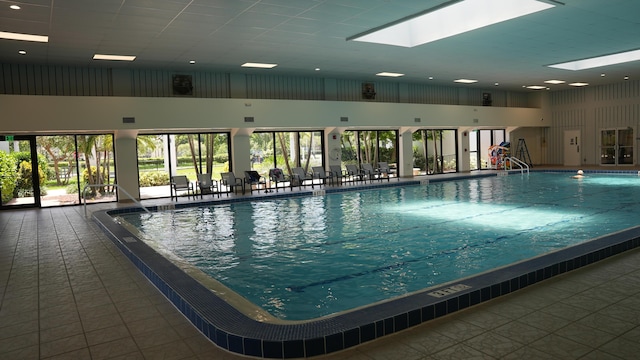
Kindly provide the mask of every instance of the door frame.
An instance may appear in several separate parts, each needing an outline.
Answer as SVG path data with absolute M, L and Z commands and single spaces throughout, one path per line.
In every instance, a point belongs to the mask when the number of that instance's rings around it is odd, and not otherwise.
M 41 208 L 41 191 L 39 181 L 39 170 L 37 154 L 36 136 L 30 135 L 13 135 L 13 141 L 29 141 L 29 146 L 31 158 L 32 170 L 32 176 L 33 192 L 34 202 L 30 203 L 11 205 L 3 204 L 0 200 L 0 210 L 16 209 L 23 208 Z

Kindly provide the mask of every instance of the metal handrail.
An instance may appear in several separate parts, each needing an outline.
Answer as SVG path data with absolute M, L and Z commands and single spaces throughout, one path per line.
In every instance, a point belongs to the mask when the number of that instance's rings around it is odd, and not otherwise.
M 525 168 L 528 175 L 529 173 L 529 165 L 526 163 L 517 158 L 513 157 L 508 157 L 504 159 L 509 161 L 509 171 L 512 167 L 513 162 L 514 163 L 520 167 L 521 174 L 525 174 L 524 173 Z M 506 166 L 504 170 L 507 170 Z
M 85 195 L 86 191 L 88 188 L 97 187 L 103 187 L 110 186 L 114 187 L 118 189 L 123 193 L 137 205 L 147 212 L 147 213 L 151 215 L 152 213 L 138 201 L 132 196 L 123 188 L 121 187 L 117 184 L 89 184 L 84 187 L 81 195 L 84 200 L 84 208 L 85 218 L 87 215 L 87 203 Z

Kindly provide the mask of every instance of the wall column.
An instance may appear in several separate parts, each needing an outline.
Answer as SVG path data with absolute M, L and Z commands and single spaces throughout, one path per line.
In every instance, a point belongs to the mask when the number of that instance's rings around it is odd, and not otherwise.
M 412 129 L 402 128 L 398 131 L 399 135 L 398 143 L 399 151 L 398 176 L 403 177 L 413 177 L 413 158 L 412 135 Z
M 114 134 L 115 162 L 117 164 L 116 179 L 118 186 L 122 188 L 137 200 L 140 200 L 140 195 L 138 179 L 137 152 L 137 130 L 116 130 Z M 131 199 L 118 188 L 118 202 L 131 202 Z
M 229 171 L 233 171 L 236 176 L 244 178 L 244 171 L 251 169 L 250 155 L 250 134 L 245 131 L 248 129 L 234 129 L 231 133 L 231 145 L 232 167 L 230 167 Z

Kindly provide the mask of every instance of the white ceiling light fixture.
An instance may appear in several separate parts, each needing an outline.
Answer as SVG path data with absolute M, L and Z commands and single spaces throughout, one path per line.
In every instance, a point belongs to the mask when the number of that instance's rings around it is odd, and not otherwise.
M 16 40 L 25 41 L 40 42 L 44 42 L 44 43 L 48 42 L 48 36 L 38 35 L 26 34 L 20 33 L 4 32 L 0 31 L 0 39 Z
M 568 84 L 568 85 L 578 87 L 582 87 L 587 86 L 590 84 L 583 82 L 576 82 L 572 83 Z
M 120 61 L 134 61 L 136 58 L 136 56 L 126 55 L 119 55 L 99 54 L 94 54 L 93 59 L 96 60 Z
M 467 79 L 461 78 L 463 79 L 458 79 L 454 80 L 454 82 L 458 83 L 469 84 L 476 83 L 479 81 L 477 80 L 471 79 Z
M 589 69 L 599 67 L 612 65 L 629 62 L 640 60 L 640 49 L 623 52 L 590 58 L 573 61 L 549 65 L 548 67 L 575 71 Z
M 376 74 L 377 76 L 390 77 L 400 77 L 406 75 L 401 73 L 387 72 L 381 72 Z
M 277 66 L 277 64 L 261 63 L 256 63 L 248 62 L 241 65 L 243 67 L 256 68 L 260 68 L 269 69 L 273 68 Z
M 10 9 L 16 10 L 20 10 L 22 8 L 18 5 L 17 5 L 13 4 L 15 5 L 10 5 Z
M 546 87 L 547 86 L 535 85 L 529 85 L 531 86 L 527 86 L 525 87 L 529 89 L 538 90 L 545 89 Z
M 24 50 L 20 50 L 17 52 L 21 55 L 25 55 L 28 53 Z
M 414 47 L 512 19 L 555 7 L 552 3 L 533 0 L 452 0 L 425 11 L 347 38 L 349 40 L 407 47 Z
M 545 80 L 547 81 L 543 81 L 545 82 L 543 83 L 552 84 L 556 85 L 565 83 L 565 81 L 561 80 Z

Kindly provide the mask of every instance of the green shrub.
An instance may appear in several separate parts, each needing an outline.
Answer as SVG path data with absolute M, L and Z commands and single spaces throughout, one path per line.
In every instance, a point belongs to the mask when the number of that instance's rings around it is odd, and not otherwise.
M 169 175 L 165 172 L 160 172 L 153 171 L 149 172 L 140 172 L 139 177 L 139 187 L 149 187 L 156 186 L 169 185 L 170 183 Z
M 92 181 L 89 181 L 89 173 L 86 168 L 83 170 L 82 175 L 82 179 L 84 183 L 97 184 L 102 184 L 106 183 L 107 177 L 106 169 L 103 167 L 101 167 L 101 180 L 97 181 L 97 167 L 95 166 L 91 166 L 91 171 Z
M 33 190 L 34 186 L 32 178 L 33 172 L 32 164 L 28 161 L 23 161 L 19 164 L 18 173 L 18 178 L 16 181 L 16 186 L 14 190 L 14 195 L 21 194 L 27 194 Z M 40 168 L 38 172 L 40 186 L 44 187 L 46 180 L 46 175 Z
M 16 171 L 15 158 L 7 153 L 0 151 L 0 191 L 2 195 L 1 203 L 5 203 L 13 198 L 15 188 L 18 177 L 18 172 Z

